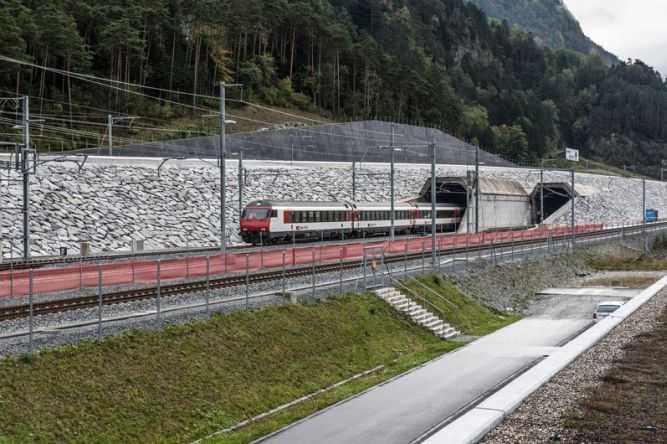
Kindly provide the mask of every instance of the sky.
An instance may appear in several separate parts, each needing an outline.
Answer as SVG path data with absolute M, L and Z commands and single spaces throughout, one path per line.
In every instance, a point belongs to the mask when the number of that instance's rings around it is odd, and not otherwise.
M 616 55 L 622 60 L 633 59 L 639 59 L 660 71 L 663 76 L 667 76 L 667 0 L 564 0 L 568 7 L 581 24 L 584 31 L 591 39 Z

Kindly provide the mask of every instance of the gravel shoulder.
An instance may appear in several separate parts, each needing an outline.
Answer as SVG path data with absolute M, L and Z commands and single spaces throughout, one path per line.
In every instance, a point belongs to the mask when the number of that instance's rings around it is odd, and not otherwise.
M 565 436 L 570 436 L 571 432 L 565 431 L 564 421 L 593 390 L 599 389 L 605 376 L 619 359 L 623 358 L 627 347 L 640 337 L 657 329 L 661 324 L 661 315 L 667 306 L 667 290 L 663 290 L 625 321 L 594 347 L 582 355 L 574 362 L 526 400 L 519 409 L 511 415 L 481 442 L 487 444 L 526 443 L 563 441 Z M 610 442 L 604 441 L 578 440 L 574 439 L 570 442 Z

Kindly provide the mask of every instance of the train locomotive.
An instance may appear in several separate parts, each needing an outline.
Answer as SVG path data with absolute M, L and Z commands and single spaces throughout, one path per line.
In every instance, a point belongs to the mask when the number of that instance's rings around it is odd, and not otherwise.
M 389 235 L 391 227 L 391 207 L 389 203 L 337 202 L 310 202 L 261 200 L 249 203 L 242 212 L 240 223 L 240 234 L 244 242 L 255 245 L 290 242 L 297 240 L 327 240 Z M 426 203 L 396 202 L 395 206 L 394 229 L 396 234 L 412 234 L 431 232 L 431 205 Z M 436 208 L 436 223 L 438 232 L 451 232 L 456 231 L 461 221 L 464 209 L 460 206 L 439 204 Z

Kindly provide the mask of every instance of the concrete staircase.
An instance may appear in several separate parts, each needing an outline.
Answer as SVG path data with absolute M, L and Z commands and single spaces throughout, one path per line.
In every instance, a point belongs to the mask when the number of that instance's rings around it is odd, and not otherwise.
M 443 339 L 450 339 L 459 336 L 459 332 L 419 304 L 411 300 L 398 290 L 392 287 L 375 290 L 376 295 L 389 304 L 398 311 L 407 314 L 415 323 L 428 329 L 435 335 Z

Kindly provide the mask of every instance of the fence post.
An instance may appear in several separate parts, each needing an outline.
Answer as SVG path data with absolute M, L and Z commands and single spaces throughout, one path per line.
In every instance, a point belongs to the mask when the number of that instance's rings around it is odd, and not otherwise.
M 249 308 L 249 254 L 246 254 L 245 257 L 245 309 L 248 310 Z
M 102 268 L 98 263 L 98 283 L 97 287 L 98 297 L 98 319 L 97 338 L 99 342 L 101 339 L 102 328 L 103 308 L 102 279 Z
M 313 248 L 312 255 L 312 298 L 315 299 L 315 287 L 316 283 L 315 278 L 315 261 L 316 257 L 314 249 Z
M 157 316 L 158 321 L 161 322 L 161 261 L 159 258 L 157 261 L 157 296 L 156 300 Z
M 283 250 L 282 255 L 282 294 L 284 298 L 286 294 L 286 254 L 285 250 Z
M 407 271 L 408 267 L 407 265 L 408 247 L 408 242 L 406 239 L 405 243 L 404 256 L 404 274 L 407 275 Z
M 260 231 L 260 266 L 259 270 L 261 271 L 264 267 L 263 266 L 264 262 L 263 255 L 263 232 Z
M 422 242 L 422 252 L 421 256 L 422 266 L 421 265 L 422 270 L 422 274 L 425 274 L 425 246 L 426 242 L 424 239 Z
M 341 252 L 339 260 L 339 292 L 342 296 L 343 292 L 343 257 L 342 252 Z
M 363 268 L 363 288 L 365 292 L 367 289 L 367 258 L 365 249 L 364 248 L 363 255 L 363 262 L 362 260 Z
M 33 321 L 34 316 L 33 297 L 33 272 L 32 268 L 29 272 L 29 289 L 28 293 L 29 299 L 29 353 L 32 354 L 33 350 Z
M 205 294 L 206 312 L 207 316 L 210 315 L 210 255 L 206 255 L 206 289 Z

